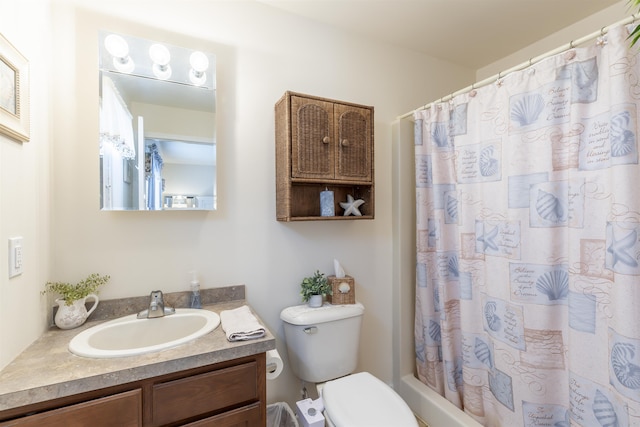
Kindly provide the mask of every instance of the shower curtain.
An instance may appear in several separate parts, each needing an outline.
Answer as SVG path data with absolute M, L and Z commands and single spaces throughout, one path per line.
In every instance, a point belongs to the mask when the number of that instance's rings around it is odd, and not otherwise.
M 640 169 L 638 162 L 638 139 L 640 76 L 637 47 L 629 49 L 627 26 L 616 26 L 589 47 L 574 48 L 484 86 L 414 113 L 417 217 L 417 271 L 415 332 L 417 375 L 423 381 L 485 426 L 590 426 L 639 426 L 640 422 Z
M 162 210 L 162 194 L 164 190 L 163 185 L 162 171 L 163 165 L 163 160 L 156 144 L 154 143 L 149 146 L 149 152 L 146 157 L 146 194 L 146 202 L 148 210 Z

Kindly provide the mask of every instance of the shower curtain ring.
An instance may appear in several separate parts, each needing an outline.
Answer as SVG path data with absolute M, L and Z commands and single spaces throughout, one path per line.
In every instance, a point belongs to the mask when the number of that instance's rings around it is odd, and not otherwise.
M 570 49 L 573 49 L 574 47 L 574 42 L 575 41 L 571 40 L 569 46 L 570 44 Z

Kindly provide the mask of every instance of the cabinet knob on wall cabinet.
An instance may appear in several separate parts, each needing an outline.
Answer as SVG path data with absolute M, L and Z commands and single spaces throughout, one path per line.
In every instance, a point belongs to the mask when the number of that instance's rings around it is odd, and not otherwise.
M 340 144 L 342 147 L 346 147 L 349 146 L 349 140 L 347 139 L 343 139 Z
M 331 139 L 327 136 L 325 136 L 322 141 L 325 144 L 329 144 L 330 140 Z

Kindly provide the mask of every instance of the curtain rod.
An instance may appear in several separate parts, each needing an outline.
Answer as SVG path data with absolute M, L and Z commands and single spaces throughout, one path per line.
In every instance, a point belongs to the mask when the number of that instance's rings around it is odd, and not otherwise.
M 635 22 L 637 16 L 634 14 L 607 27 L 602 27 L 601 30 L 597 31 L 552 50 L 536 57 L 531 58 L 527 61 L 480 81 L 423 106 L 397 117 L 398 120 L 406 118 L 421 110 L 429 109 L 432 104 L 448 101 L 459 95 L 492 83 L 506 76 L 507 74 L 525 69 L 542 60 L 557 54 L 574 48 L 579 45 L 592 40 L 600 36 L 604 36 L 608 31 L 610 27 L 629 24 Z

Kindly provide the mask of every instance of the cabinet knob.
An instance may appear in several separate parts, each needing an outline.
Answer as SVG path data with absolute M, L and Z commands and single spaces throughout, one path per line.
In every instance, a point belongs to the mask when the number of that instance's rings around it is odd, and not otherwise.
M 329 144 L 330 140 L 331 139 L 327 136 L 325 136 L 322 140 L 323 144 Z
M 342 147 L 346 147 L 349 146 L 349 140 L 347 139 L 343 139 L 340 144 Z

